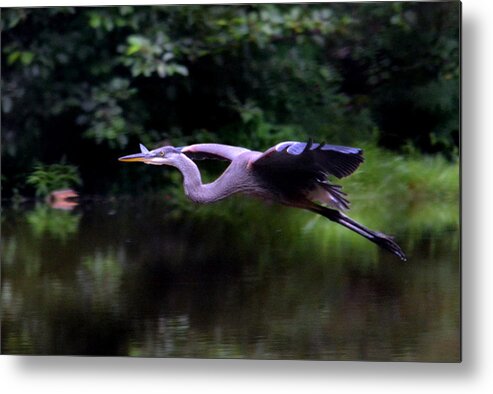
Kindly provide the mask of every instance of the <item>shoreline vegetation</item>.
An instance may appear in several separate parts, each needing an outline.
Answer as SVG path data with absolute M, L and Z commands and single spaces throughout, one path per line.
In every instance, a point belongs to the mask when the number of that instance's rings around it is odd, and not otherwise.
M 330 179 L 331 183 L 339 184 L 343 186 L 351 201 L 374 199 L 382 200 L 397 199 L 401 201 L 416 202 L 429 200 L 446 201 L 459 201 L 459 161 L 451 162 L 438 155 L 402 155 L 374 147 L 370 148 L 366 147 L 364 151 L 365 160 L 357 171 L 349 177 L 342 179 Z M 64 172 L 58 179 L 56 173 L 46 176 L 47 179 L 51 176 L 53 180 L 39 181 L 39 186 L 36 190 L 36 198 L 16 194 L 10 198 L 3 198 L 1 202 L 6 203 L 14 201 L 41 201 L 41 197 L 45 197 L 49 191 L 66 187 L 77 187 L 81 179 L 76 175 L 77 169 L 72 166 L 70 177 Z M 155 197 L 165 194 L 170 198 L 180 200 L 183 193 L 181 182 L 181 176 L 176 169 L 169 167 L 159 167 L 156 172 L 162 172 L 162 182 L 158 187 L 139 194 L 139 196 Z M 215 168 L 211 171 L 210 167 L 203 169 L 203 163 L 199 162 L 199 167 L 203 174 L 203 183 L 213 181 L 223 170 L 227 164 Z M 110 193 L 101 195 L 89 194 L 80 194 L 81 199 L 93 196 L 100 198 L 114 199 L 120 196 L 124 198 L 133 196 L 128 193 Z M 36 178 L 31 175 L 27 182 L 37 186 Z M 157 170 L 148 166 L 143 166 L 149 171 Z M 56 165 L 58 172 L 60 166 Z
M 348 214 L 370 226 L 381 229 L 388 228 L 397 231 L 404 231 L 408 228 L 418 229 L 427 227 L 458 228 L 460 219 L 459 210 L 460 187 L 459 182 L 459 161 L 450 161 L 439 155 L 407 154 L 398 154 L 372 145 L 354 144 L 359 147 L 363 147 L 365 160 L 355 173 L 344 179 L 330 179 L 334 183 L 342 185 L 351 204 Z M 259 204 L 247 196 L 237 196 L 209 205 L 198 206 L 187 199 L 183 192 L 181 173 L 170 167 L 134 166 L 159 175 L 162 179 L 158 187 L 134 194 L 130 193 L 117 193 L 102 195 L 81 193 L 76 201 L 83 207 L 88 204 L 99 203 L 108 205 L 110 211 L 112 206 L 133 201 L 136 207 L 142 202 L 146 204 L 164 205 L 172 216 L 191 215 L 197 218 L 223 217 L 227 221 L 232 218 L 248 216 L 253 219 L 259 207 L 265 207 L 264 214 L 275 205 L 267 203 Z M 49 190 L 51 186 L 41 181 L 41 191 L 36 193 L 37 198 L 16 194 L 10 198 L 2 198 L 2 205 L 13 209 L 31 212 L 29 221 L 33 223 L 40 222 L 46 223 L 34 227 L 56 227 L 65 216 L 70 223 L 70 212 L 54 213 L 46 202 L 44 191 Z M 339 233 L 339 226 L 324 226 L 325 221 L 317 217 L 310 219 L 305 213 L 278 206 L 274 209 L 288 215 L 300 226 L 318 226 L 317 222 L 322 222 L 322 226 Z M 198 163 L 202 171 L 204 182 L 213 181 L 228 164 L 211 161 Z M 52 184 L 61 187 L 77 187 L 78 178 L 76 169 L 71 169 L 69 177 L 66 172 L 58 179 L 54 174 L 38 177 L 44 180 L 53 176 Z M 77 206 L 73 205 L 75 216 L 79 215 Z M 60 172 L 60 165 L 55 165 L 56 171 Z
M 460 223 L 459 198 L 459 162 L 453 163 L 439 156 L 399 155 L 380 148 L 365 146 L 365 161 L 357 171 L 348 178 L 336 181 L 348 195 L 351 205 L 348 215 L 370 227 L 394 235 L 401 241 L 404 248 L 427 232 L 458 231 Z M 78 205 L 67 211 L 52 209 L 40 199 L 3 199 L 2 203 L 7 209 L 2 214 L 3 221 L 12 210 L 25 219 L 36 236 L 48 236 L 63 240 L 76 233 L 82 216 L 95 205 L 112 215 L 122 210 L 143 211 L 153 209 L 163 222 L 171 219 L 179 221 L 191 219 L 199 225 L 212 221 L 227 226 L 269 226 L 273 232 L 288 230 L 299 234 L 317 232 L 319 238 L 325 240 L 335 247 L 340 240 L 350 238 L 356 249 L 367 250 L 367 244 L 365 240 L 338 226 L 310 213 L 252 199 L 245 196 L 237 196 L 209 205 L 195 205 L 184 196 L 180 173 L 174 169 L 157 167 L 157 172 L 161 173 L 163 180 L 160 188 L 145 193 L 106 195 L 79 195 Z M 222 168 L 206 172 L 204 181 L 211 181 Z M 154 166 L 143 166 L 150 172 Z

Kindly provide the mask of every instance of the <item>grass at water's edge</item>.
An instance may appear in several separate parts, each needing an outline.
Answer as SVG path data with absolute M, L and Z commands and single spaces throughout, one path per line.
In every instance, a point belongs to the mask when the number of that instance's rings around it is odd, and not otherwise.
M 426 222 L 459 223 L 459 162 L 447 161 L 443 156 L 401 155 L 372 146 L 363 146 L 365 161 L 351 176 L 343 179 L 329 179 L 333 183 L 342 185 L 352 204 L 349 213 L 371 223 L 387 225 L 398 228 L 411 224 L 417 227 Z M 185 210 L 191 209 L 195 211 L 197 207 L 193 205 L 184 197 L 181 182 L 181 177 L 177 172 L 174 184 L 167 187 L 170 199 Z M 227 211 L 234 212 L 242 197 L 234 197 L 218 204 L 208 205 L 197 211 L 206 213 L 218 211 L 221 215 L 228 215 Z M 242 209 L 247 209 L 248 203 L 242 204 Z
M 460 219 L 459 204 L 459 162 L 450 162 L 439 156 L 412 156 L 400 155 L 377 148 L 363 146 L 365 153 L 365 161 L 355 173 L 345 179 L 332 181 L 343 186 L 352 204 L 347 214 L 367 227 L 390 234 L 396 235 L 397 239 L 409 238 L 409 233 L 415 233 L 416 237 L 424 232 L 449 231 L 458 231 Z M 181 174 L 169 168 L 173 181 L 166 184 L 165 189 L 148 196 L 121 196 L 115 199 L 103 199 L 106 204 L 118 206 L 123 202 L 131 203 L 134 209 L 142 210 L 151 203 L 162 208 L 167 214 L 180 220 L 187 217 L 194 221 L 205 222 L 217 221 L 245 228 L 262 226 L 268 235 L 271 231 L 290 231 L 294 235 L 302 233 L 316 233 L 319 239 L 330 240 L 353 237 L 355 243 L 364 245 L 365 241 L 344 228 L 336 225 L 319 216 L 309 212 L 281 207 L 275 204 L 263 203 L 240 196 L 235 196 L 215 204 L 199 206 L 190 202 L 184 195 L 181 183 Z M 48 228 L 61 228 L 59 221 L 65 217 L 67 221 L 78 215 L 78 209 L 71 213 L 65 212 L 63 216 L 45 206 L 26 210 L 29 221 L 38 230 Z M 80 200 L 83 208 L 87 196 L 81 196 Z
M 377 148 L 371 147 L 365 149 L 365 161 L 353 175 L 345 179 L 332 181 L 343 186 L 352 204 L 347 214 L 368 227 L 394 236 L 404 249 L 411 249 L 411 244 L 427 234 L 446 231 L 458 232 L 460 220 L 459 199 L 459 162 L 450 162 L 440 156 L 414 156 L 400 155 Z M 350 238 L 354 248 L 364 251 L 368 250 L 367 241 L 344 228 L 328 221 L 324 218 L 305 211 L 286 208 L 270 204 L 262 204 L 239 196 L 214 204 L 197 207 L 184 198 L 180 184 L 172 189 L 172 200 L 198 220 L 208 220 L 212 217 L 220 217 L 224 220 L 234 222 L 237 226 L 242 220 L 245 228 L 258 225 L 296 234 L 311 234 L 329 249 L 337 246 L 341 240 Z M 457 251 L 459 240 L 457 236 L 451 248 Z M 260 224 L 254 221 L 259 218 Z
M 437 155 L 400 155 L 372 146 L 364 148 L 365 161 L 355 173 L 341 182 L 346 189 L 357 198 L 358 194 L 369 195 L 375 195 L 379 198 L 393 197 L 406 200 L 459 200 L 459 165 L 458 160 L 453 162 L 447 161 L 443 156 Z

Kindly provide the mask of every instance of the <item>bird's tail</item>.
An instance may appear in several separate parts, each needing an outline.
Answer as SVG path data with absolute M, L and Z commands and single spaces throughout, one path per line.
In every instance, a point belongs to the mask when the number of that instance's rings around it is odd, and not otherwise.
M 401 260 L 406 261 L 407 259 L 405 254 L 399 246 L 393 239 L 394 238 L 380 232 L 374 231 L 369 229 L 352 219 L 340 212 L 320 205 L 316 205 L 308 209 L 323 216 L 330 220 L 342 225 L 375 243 L 381 247 L 391 252 L 400 258 Z

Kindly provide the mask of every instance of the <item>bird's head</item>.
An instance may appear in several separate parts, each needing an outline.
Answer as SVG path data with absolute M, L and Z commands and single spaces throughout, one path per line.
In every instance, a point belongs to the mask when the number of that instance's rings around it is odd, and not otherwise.
M 142 162 L 146 164 L 159 165 L 165 165 L 174 166 L 179 156 L 182 155 L 181 150 L 182 149 L 171 146 L 166 146 L 155 149 L 150 151 L 144 145 L 140 144 L 141 153 L 124 156 L 119 158 L 118 160 L 124 162 Z

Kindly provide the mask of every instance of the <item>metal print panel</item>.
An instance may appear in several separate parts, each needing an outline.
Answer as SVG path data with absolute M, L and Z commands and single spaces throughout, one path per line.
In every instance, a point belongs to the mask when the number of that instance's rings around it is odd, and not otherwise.
M 459 196 L 460 62 L 460 2 L 447 2 L 368 2 L 352 3 L 22 8 L 2 9 L 2 115 L 1 352 L 5 354 L 381 361 L 460 362 L 460 235 Z

